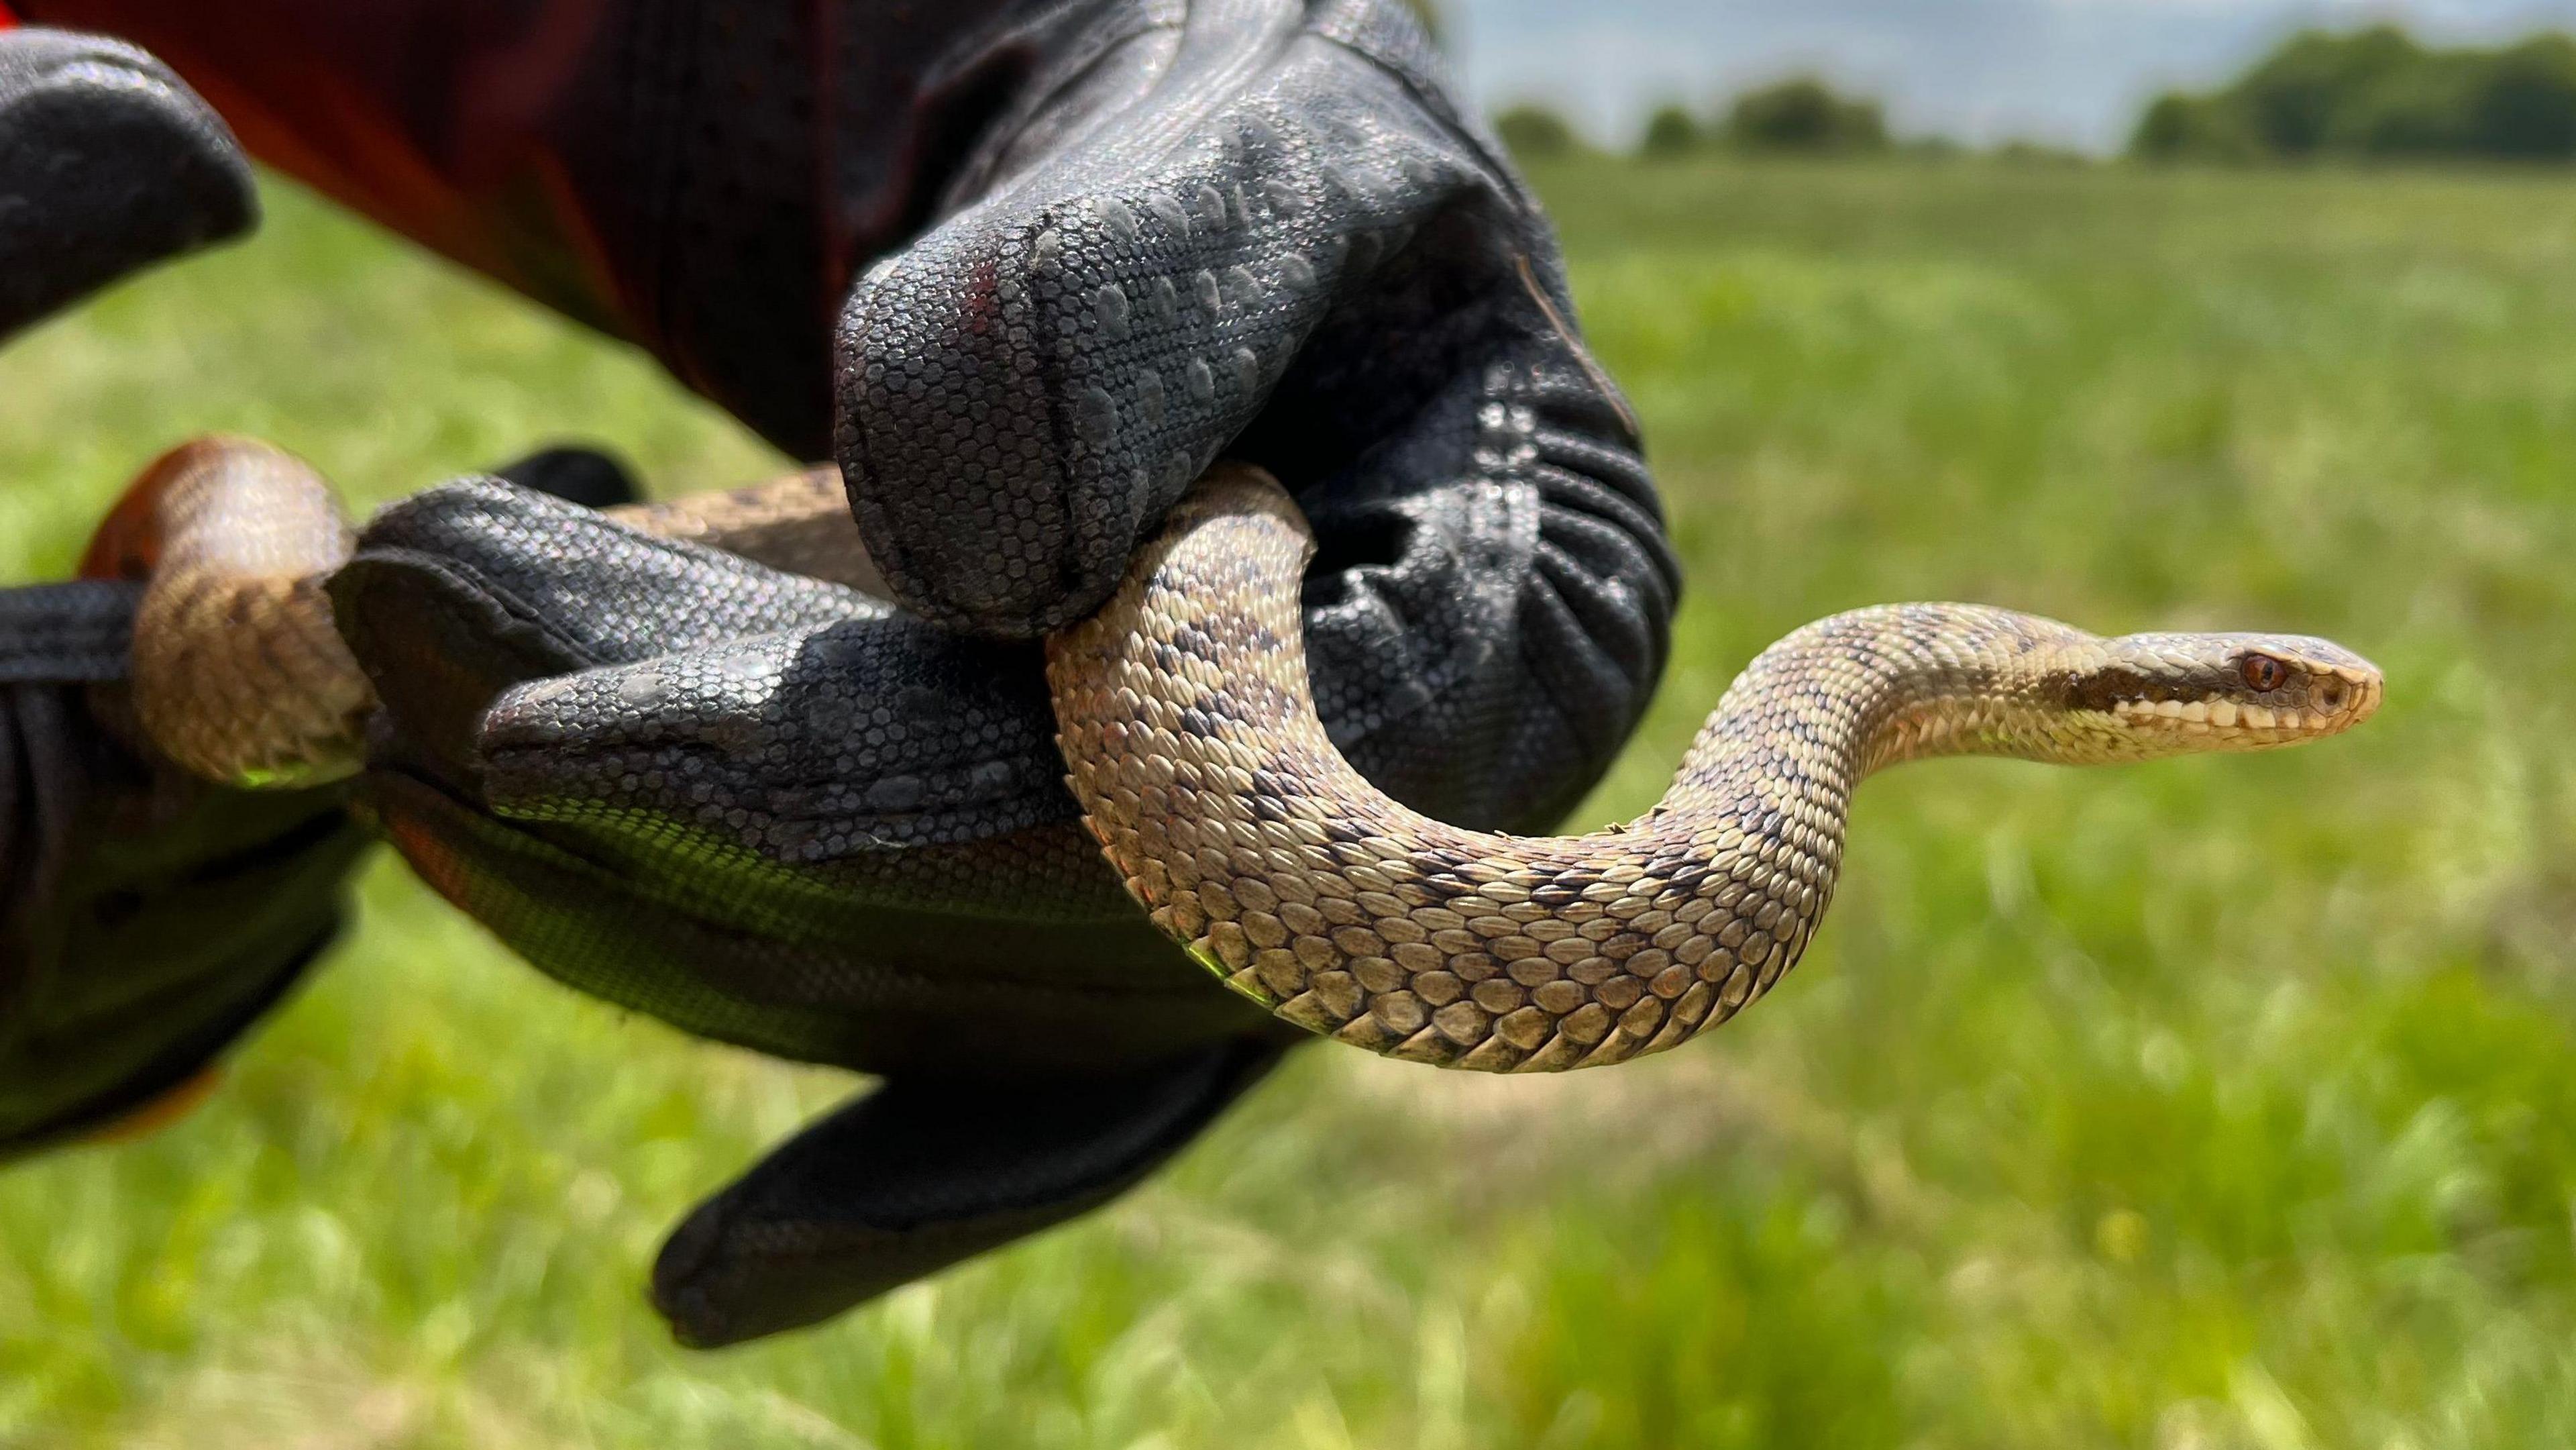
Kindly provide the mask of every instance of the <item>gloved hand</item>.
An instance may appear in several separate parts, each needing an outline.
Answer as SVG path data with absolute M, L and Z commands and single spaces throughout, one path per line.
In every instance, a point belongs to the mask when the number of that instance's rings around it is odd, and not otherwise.
M 0 1157 L 14 1157 L 106 1126 L 172 1093 L 282 996 L 335 931 L 341 879 L 362 845 L 331 791 L 251 796 L 205 788 L 119 743 L 120 688 L 136 589 L 102 580 L 0 591 Z M 248 167 L 214 114 L 152 59 L 128 47 L 50 30 L 0 32 L 0 338 L 135 269 L 249 228 L 257 212 Z
M 540 967 L 572 985 L 699 1033 L 783 1056 L 884 1073 L 890 1082 L 799 1138 L 691 1217 L 664 1250 L 653 1292 L 684 1341 L 711 1346 L 801 1324 L 1105 1202 L 1185 1144 L 1298 1037 L 1213 981 L 1147 925 L 1074 823 L 1034 645 L 972 641 L 934 629 L 854 591 L 646 535 L 496 481 L 473 480 L 415 496 L 377 516 L 332 587 L 344 631 L 384 700 L 358 805 L 430 883 Z
M 839 346 L 840 453 L 863 527 L 899 593 L 931 617 L 994 636 L 1029 636 L 1090 606 L 1173 496 L 1227 442 L 1298 489 L 1325 542 L 1309 595 L 1310 650 L 1327 721 L 1363 770 L 1412 804 L 1472 825 L 1544 825 L 1591 782 L 1633 722 L 1659 669 L 1674 580 L 1630 422 L 1574 337 L 1552 240 L 1493 147 L 1443 99 L 1412 23 L 1388 4 L 986 0 L 928 9 L 850 3 L 871 55 L 790 67 L 757 87 L 670 85 L 668 68 L 608 65 L 595 74 L 658 124 L 565 150 L 577 190 L 604 205 L 640 336 L 689 378 L 783 441 L 819 435 L 800 291 L 847 255 L 951 217 L 849 294 Z M 522 494 L 477 483 L 414 501 L 379 524 L 337 590 L 344 622 L 390 706 L 360 802 L 430 879 L 549 971 L 697 1030 L 791 1055 L 889 1071 L 891 1085 L 797 1141 L 692 1218 L 665 1252 L 655 1291 L 685 1339 L 715 1343 L 797 1323 L 1102 1201 L 1184 1142 L 1276 1055 L 1280 1031 L 1150 934 L 1071 823 L 1031 646 L 966 643 L 844 596 L 684 549 L 646 544 Z M 773 62 L 761 11 L 677 44 L 711 78 Z M 847 71 L 823 127 L 813 73 Z
M 968 209 L 858 286 L 843 320 L 840 447 L 864 527 L 900 592 L 932 616 L 996 635 L 1028 635 L 1088 608 L 1184 482 L 1225 443 L 1297 486 L 1325 541 L 1308 609 L 1319 696 L 1338 740 L 1377 781 L 1416 805 L 1473 825 L 1544 825 L 1592 780 L 1631 724 L 1658 672 L 1674 580 L 1626 414 L 1572 336 L 1552 241 L 1492 148 L 1441 99 L 1411 23 L 1382 5 L 1004 5 L 904 20 L 895 54 L 941 57 L 889 174 L 888 216 Z M 656 1295 L 685 1339 L 720 1343 L 811 1319 L 1107 1199 L 1185 1142 L 1277 1055 L 1281 1032 L 1149 932 L 1070 823 L 1033 647 L 960 641 L 835 590 L 630 535 L 523 494 L 478 483 L 419 499 L 382 520 L 337 590 L 347 627 L 390 706 L 360 803 L 430 879 L 549 971 L 699 1031 L 794 1056 L 889 1072 L 890 1085 L 795 1141 L 681 1228 L 656 1271 Z M 756 287 L 656 275 L 677 332 L 662 343 L 721 381 L 730 337 L 766 335 Z M 748 390 L 792 412 L 795 389 Z
M 941 74 L 981 106 L 927 107 L 942 127 L 972 127 L 960 161 L 921 178 L 940 224 L 866 272 L 843 306 L 838 336 L 836 449 L 863 537 L 897 598 L 922 616 L 969 632 L 1028 638 L 1080 618 L 1108 595 L 1134 549 L 1220 450 L 1270 469 L 1325 517 L 1324 602 L 1388 611 L 1357 653 L 1334 661 L 1394 690 L 1428 663 L 1386 651 L 1435 614 L 1473 620 L 1480 609 L 1429 595 L 1472 580 L 1509 581 L 1544 571 L 1599 648 L 1595 675 L 1546 674 L 1554 750 L 1599 754 L 1625 733 L 1661 649 L 1652 621 L 1672 582 L 1630 415 L 1579 341 L 1552 230 L 1482 125 L 1451 102 L 1422 29 L 1396 0 L 1033 0 L 971 27 Z M 1581 771 L 1551 775 L 1530 759 L 1458 759 L 1454 774 L 1510 778 L 1469 812 L 1507 814 L 1545 776 L 1559 808 Z M 1380 603 L 1332 590 L 1355 570 L 1370 570 Z M 1428 498 L 1478 520 L 1424 520 Z M 1541 496 L 1567 504 L 1537 537 Z
M 1385 5 L 1229 4 L 1082 6 L 1010 35 L 1021 74 L 949 187 L 963 211 L 861 281 L 842 326 L 840 459 L 875 560 L 909 605 L 954 627 L 1023 639 L 1090 608 L 1182 487 L 1221 449 L 1267 465 L 1294 488 L 1320 533 L 1305 620 L 1318 699 L 1333 737 L 1372 780 L 1415 807 L 1470 826 L 1547 827 L 1597 778 L 1634 723 L 1660 670 L 1677 579 L 1627 410 L 1576 339 L 1549 230 L 1481 134 L 1446 105 L 1411 20 Z M 689 1029 L 767 1051 L 887 1073 L 891 1083 L 785 1147 L 676 1233 L 655 1273 L 655 1297 L 686 1341 L 712 1345 L 800 1324 L 1104 1200 L 1189 1139 L 1277 1053 L 1280 1030 L 1154 935 L 1099 861 L 1063 789 L 1035 644 L 946 633 L 848 591 L 640 535 L 489 484 L 468 482 L 412 499 L 378 519 L 334 587 L 343 626 L 388 706 L 363 800 L 424 876 L 551 974 Z
M 140 584 L 128 579 L 93 578 L 0 590 L 0 1161 L 148 1119 L 185 1101 L 214 1058 L 278 1003 L 338 933 L 346 878 L 368 841 L 346 811 L 347 787 L 247 792 L 206 785 L 143 745 L 126 696 L 128 646 Z M 537 487 L 581 491 L 598 483 L 593 454 L 542 454 L 504 471 Z
M 338 929 L 342 879 L 364 845 L 333 790 L 256 794 L 217 790 L 126 746 L 117 718 L 134 591 L 121 583 L 97 581 L 0 591 L 0 1158 L 19 1156 L 103 1129 L 180 1089 L 285 994 Z

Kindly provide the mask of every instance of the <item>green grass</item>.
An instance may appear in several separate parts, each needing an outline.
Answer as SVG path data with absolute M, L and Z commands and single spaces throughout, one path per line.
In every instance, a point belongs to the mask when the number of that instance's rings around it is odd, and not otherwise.
M 2364 733 L 2307 752 L 2085 773 L 1981 761 L 1902 771 L 1862 793 L 1844 894 L 1807 964 L 1745 1021 L 1670 1057 L 1564 1080 L 1481 1081 L 1312 1050 L 1171 1171 L 1117 1209 L 804 1336 L 717 1356 L 670 1348 L 637 1287 L 664 1224 L 849 1084 L 701 1045 L 550 987 L 385 865 L 367 879 L 363 926 L 201 1114 L 153 1141 L 19 1169 L 0 1181 L 0 1444 L 38 1446 L 1332 1446 L 2487 1447 L 2576 1441 L 2576 338 L 2576 184 L 2552 177 L 1589 165 L 1548 174 L 1593 336 L 1645 415 L 1691 583 L 1674 665 L 1651 720 L 1586 817 L 1620 816 L 1658 792 L 1697 718 L 1750 653 L 1804 619 L 1872 600 L 1955 597 L 2037 608 L 2095 628 L 2282 627 L 2332 634 L 2388 668 L 2390 706 Z M 274 435 L 378 499 L 562 434 L 612 439 L 673 485 L 750 476 L 770 460 L 639 364 L 283 194 L 264 240 L 133 286 L 0 358 L 0 571 L 56 574 L 119 479 L 160 444 L 211 426 Z

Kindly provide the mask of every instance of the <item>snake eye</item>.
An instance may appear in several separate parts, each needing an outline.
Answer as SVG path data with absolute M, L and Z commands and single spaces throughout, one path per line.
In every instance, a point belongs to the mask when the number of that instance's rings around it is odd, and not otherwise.
M 2256 692 L 2267 693 L 2279 689 L 2287 680 L 2288 668 L 2281 660 L 2265 654 L 2248 654 L 2241 660 L 2239 668 L 2241 676 L 2247 685 Z

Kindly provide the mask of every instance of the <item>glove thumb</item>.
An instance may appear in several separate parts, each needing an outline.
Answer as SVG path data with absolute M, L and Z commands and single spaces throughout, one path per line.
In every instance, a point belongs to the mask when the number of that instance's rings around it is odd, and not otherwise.
M 994 1079 L 898 1077 L 804 1131 L 690 1215 L 666 1242 L 652 1274 L 652 1298 L 684 1345 L 714 1348 L 822 1321 L 905 1283 L 1082 1214 L 1125 1191 L 1192 1139 L 1275 1062 L 1286 1046 L 1282 1041 L 1242 1039 L 1122 1073 Z
M 0 33 L 0 340 L 130 272 L 248 230 L 257 219 L 257 199 L 249 164 L 218 116 L 161 63 L 130 45 L 56 30 L 31 28 Z

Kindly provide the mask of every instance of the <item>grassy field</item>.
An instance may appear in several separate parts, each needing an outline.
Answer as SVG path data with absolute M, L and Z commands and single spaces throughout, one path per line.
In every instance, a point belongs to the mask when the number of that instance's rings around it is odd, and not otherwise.
M 552 988 L 384 864 L 364 884 L 364 925 L 200 1114 L 156 1140 L 17 1170 L 0 1181 L 0 1445 L 59 1447 L 1632 1447 L 2488 1447 L 2576 1442 L 2576 271 L 2576 179 L 1707 166 L 1548 173 L 1592 332 L 1646 417 L 1692 591 L 1656 713 L 1585 817 L 1619 817 L 1651 798 L 1732 670 L 1797 622 L 1872 600 L 1955 597 L 2035 608 L 2096 628 L 2280 626 L 2334 635 L 2389 670 L 2390 707 L 2361 735 L 2297 754 L 2083 773 L 1980 761 L 1902 771 L 1862 793 L 1844 896 L 1807 963 L 1759 1011 L 1691 1049 L 1601 1075 L 1484 1082 L 1318 1049 L 1301 1058 L 1171 1172 L 1115 1210 L 809 1334 L 717 1356 L 670 1348 L 638 1289 L 665 1223 L 850 1084 L 701 1045 Z M 669 484 L 748 476 L 769 460 L 639 364 L 283 194 L 262 241 L 124 291 L 0 357 L 0 578 L 58 574 L 116 481 L 161 443 L 209 426 L 268 433 L 378 498 L 564 434 L 613 440 Z

